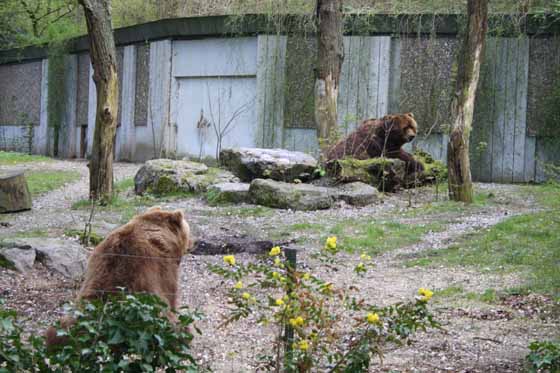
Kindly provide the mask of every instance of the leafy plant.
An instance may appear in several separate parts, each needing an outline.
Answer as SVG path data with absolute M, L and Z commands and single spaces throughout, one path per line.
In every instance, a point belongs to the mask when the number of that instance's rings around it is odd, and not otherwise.
M 17 321 L 15 312 L 0 307 L 0 373 L 28 371 L 51 372 L 153 372 L 160 368 L 168 372 L 198 372 L 199 369 L 189 347 L 193 337 L 189 327 L 201 314 L 186 311 L 175 315 L 166 304 L 156 296 L 147 294 L 129 295 L 123 293 L 109 298 L 106 302 L 96 301 L 84 303 L 81 307 L 72 309 L 69 314 L 76 322 L 67 330 L 58 327 L 57 335 L 67 339 L 66 343 L 54 346 L 46 351 L 44 337 L 32 337 L 26 342 L 22 337 L 22 329 Z
M 147 294 L 131 295 L 122 293 L 106 302 L 96 301 L 86 303 L 82 308 L 75 309 L 70 313 L 76 321 L 68 330 L 59 329 L 56 335 L 68 337 L 68 343 L 51 350 L 48 356 L 53 369 L 57 371 L 90 371 L 94 370 L 128 372 L 152 372 L 161 367 L 167 372 L 174 372 L 180 370 L 187 372 L 197 372 L 197 365 L 190 351 L 189 346 L 193 336 L 188 328 L 200 315 L 196 313 L 186 312 L 178 315 L 176 324 L 170 321 L 168 316 L 175 318 L 173 313 L 163 301 L 156 296 Z
M 33 367 L 40 371 L 48 371 L 46 363 L 42 357 L 44 353 L 44 343 L 42 338 L 30 336 L 29 343 L 25 343 L 22 337 L 23 330 L 21 324 L 18 322 L 15 311 L 5 309 L 3 300 L 0 298 L 0 373 L 18 372 L 28 370 Z
M 544 341 L 534 341 L 529 346 L 530 352 L 526 358 L 530 365 L 530 371 L 535 372 L 550 372 L 552 373 L 560 371 L 560 342 Z
M 356 287 L 340 288 L 309 273 L 297 271 L 292 260 L 288 260 L 289 256 L 278 246 L 272 248 L 264 263 L 238 264 L 232 254 L 224 257 L 224 266 L 210 265 L 209 269 L 232 283 L 229 293 L 229 302 L 232 306 L 226 320 L 227 324 L 254 314 L 259 323 L 272 326 L 276 330 L 274 353 L 267 357 L 259 356 L 260 368 L 270 370 L 292 372 L 322 371 L 327 372 L 366 372 L 372 360 L 376 356 L 382 359 L 386 345 L 400 345 L 407 342 L 409 337 L 417 331 L 439 326 L 426 307 L 433 293 L 426 289 L 420 289 L 418 297 L 412 302 L 394 304 L 386 307 L 379 307 L 354 296 Z M 339 251 L 336 236 L 327 238 L 324 248 L 316 255 L 328 268 L 344 264 L 336 259 Z M 362 276 L 372 265 L 370 256 L 362 252 L 359 263 L 353 268 L 357 276 Z

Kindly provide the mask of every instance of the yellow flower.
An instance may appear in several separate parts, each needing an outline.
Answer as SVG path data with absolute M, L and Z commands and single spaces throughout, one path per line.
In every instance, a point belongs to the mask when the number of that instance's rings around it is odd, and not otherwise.
M 276 256 L 280 254 L 281 254 L 281 248 L 279 246 L 275 246 L 273 247 L 272 247 L 269 253 L 269 256 Z
M 275 302 L 277 306 L 281 306 L 284 305 L 284 300 L 280 298 L 278 300 L 277 298 Z
M 223 259 L 225 263 L 230 265 L 233 266 L 235 265 L 235 257 L 232 255 L 227 255 L 223 257 Z
M 305 273 L 303 276 L 304 281 L 305 280 L 309 280 L 311 277 L 309 273 Z
M 330 236 L 332 237 L 328 237 L 326 241 L 326 248 L 330 250 L 332 250 L 336 249 L 337 243 L 337 237 L 335 236 Z
M 378 314 L 376 313 L 368 313 L 366 318 L 368 323 L 371 324 L 376 324 L 380 322 L 380 319 Z
M 421 288 L 418 290 L 418 294 L 422 297 L 421 300 L 426 302 L 430 300 L 432 298 L 433 294 L 434 293 L 430 290 L 426 288 Z
M 302 351 L 307 351 L 309 347 L 309 344 L 307 340 L 301 340 L 300 342 L 299 340 L 297 347 Z
M 252 297 L 251 296 L 249 293 L 245 292 L 242 295 L 243 299 L 248 300 Z
M 243 284 L 242 281 L 238 281 L 234 286 L 235 289 L 239 289 L 243 288 Z
M 275 258 L 274 262 L 276 266 L 280 266 L 281 265 L 281 261 L 280 258 L 276 257 L 278 258 Z
M 289 319 L 289 322 L 292 327 L 299 327 L 303 326 L 304 322 L 304 320 L 301 316 L 297 316 L 299 317 Z
M 368 261 L 371 260 L 371 256 L 364 253 L 363 252 L 360 256 L 360 259 L 364 261 Z
M 279 279 L 280 277 L 279 273 L 277 272 L 272 272 L 272 277 L 275 279 Z
M 362 271 L 366 269 L 365 268 L 364 263 L 360 262 L 356 267 L 357 272 L 358 271 Z

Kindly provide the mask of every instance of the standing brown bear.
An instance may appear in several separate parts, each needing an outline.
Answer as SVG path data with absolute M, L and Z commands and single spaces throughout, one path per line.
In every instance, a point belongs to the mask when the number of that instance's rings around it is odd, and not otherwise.
M 331 147 L 327 152 L 327 161 L 349 157 L 357 159 L 365 159 L 377 157 L 384 157 L 401 159 L 407 164 L 407 174 L 417 173 L 424 170 L 422 164 L 416 161 L 413 156 L 402 149 L 403 145 L 411 141 L 416 137 L 417 131 L 417 124 L 412 113 L 406 113 L 404 114 L 397 114 L 387 115 L 379 119 L 367 119 L 360 124 L 357 129 Z
M 192 241 L 189 225 L 185 220 L 183 212 L 179 210 L 172 212 L 162 210 L 157 206 L 142 214 L 135 217 L 127 224 L 115 230 L 97 246 L 89 259 L 85 278 L 78 295 L 78 300 L 106 299 L 108 295 L 120 292 L 118 288 L 124 288 L 131 293 L 148 293 L 157 295 L 173 310 L 177 310 L 179 297 L 179 270 L 182 257 L 192 246 Z M 47 330 L 47 346 L 64 343 L 64 339 L 56 336 L 56 330 L 52 327 Z M 62 319 L 62 327 L 68 327 L 75 321 L 68 319 Z

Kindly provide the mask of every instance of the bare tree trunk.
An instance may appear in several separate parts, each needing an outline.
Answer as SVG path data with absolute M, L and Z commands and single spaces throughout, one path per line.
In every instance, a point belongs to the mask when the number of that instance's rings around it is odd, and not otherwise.
M 456 88 L 451 108 L 453 119 L 448 148 L 447 162 L 448 166 L 448 174 L 449 196 L 451 200 L 460 201 L 471 203 L 473 199 L 472 183 L 469 156 L 469 139 L 473 118 L 474 106 L 484 46 L 484 42 L 488 24 L 488 0 L 468 0 L 468 25 L 459 57 Z
M 317 73 L 315 88 L 315 118 L 318 128 L 318 133 L 321 145 L 324 150 L 328 147 L 326 143 L 336 128 L 337 124 L 337 103 L 340 72 L 344 58 L 343 35 L 342 0 L 317 0 L 317 7 L 316 11 L 318 26 L 318 50 Z
M 96 85 L 97 97 L 97 111 L 95 125 L 94 138 L 90 166 L 90 198 L 107 200 L 112 196 L 113 180 L 113 147 L 116 131 L 118 104 L 118 85 L 116 51 L 112 28 L 110 0 L 78 0 L 84 9 L 90 43 L 90 50 L 91 60 L 94 72 L 93 79 Z

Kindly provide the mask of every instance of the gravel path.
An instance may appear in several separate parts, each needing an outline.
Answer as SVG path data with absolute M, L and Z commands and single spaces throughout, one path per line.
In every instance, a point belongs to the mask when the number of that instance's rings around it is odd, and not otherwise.
M 467 234 L 486 229 L 513 215 L 533 212 L 538 208 L 533 200 L 520 197 L 518 187 L 510 185 L 476 184 L 477 190 L 494 194 L 495 203 L 454 211 L 431 214 L 427 217 L 422 214 L 411 215 L 415 207 L 424 207 L 435 199 L 432 188 L 428 188 L 387 196 L 382 204 L 361 208 L 342 205 L 335 209 L 313 212 L 298 212 L 254 208 L 251 204 L 228 207 L 211 207 L 199 198 L 153 202 L 165 208 L 183 208 L 196 237 L 243 235 L 259 239 L 277 235 L 282 239 L 307 238 L 293 246 L 299 249 L 298 266 L 309 268 L 320 277 L 327 278 L 337 286 L 355 285 L 363 297 L 380 305 L 411 299 L 420 286 L 438 290 L 459 285 L 470 292 L 481 293 L 488 289 L 505 289 L 521 284 L 519 273 L 482 273 L 474 269 L 438 267 L 426 268 L 404 266 L 402 259 L 428 249 L 443 248 Z M 371 371 L 434 372 L 515 372 L 522 370 L 521 364 L 531 340 L 559 336 L 560 325 L 558 319 L 541 320 L 539 314 L 527 315 L 505 304 L 489 304 L 461 298 L 433 302 L 432 307 L 446 330 L 421 333 L 415 337 L 411 346 L 387 353 L 384 366 L 374 365 Z M 199 359 L 218 372 L 246 372 L 255 370 L 254 356 L 270 350 L 272 331 L 256 325 L 254 319 L 241 320 L 227 327 L 218 328 L 226 311 L 226 288 L 231 286 L 207 270 L 207 265 L 221 263 L 221 256 L 196 256 L 188 255 L 182 263 L 182 304 L 202 310 L 207 317 L 199 324 L 204 334 L 195 338 L 194 350 Z M 336 271 L 329 270 L 310 256 L 317 248 L 311 243 L 327 233 L 327 228 L 344 219 L 392 220 L 408 224 L 424 224 L 434 220 L 445 224 L 445 230 L 427 234 L 416 244 L 391 251 L 374 258 L 376 267 L 357 281 L 352 271 L 357 261 L 355 256 L 344 255 L 347 265 Z M 10 306 L 18 309 L 22 315 L 29 318 L 31 330 L 40 329 L 60 316 L 62 304 L 73 299 L 78 285 L 39 266 L 25 275 L 0 269 L 0 292 Z M 77 170 L 83 176 L 79 181 L 37 198 L 32 211 L 8 216 L 9 227 L 0 227 L 1 236 L 34 229 L 46 229 L 55 236 L 65 227 L 82 224 L 87 214 L 69 210 L 72 203 L 87 196 L 88 171 L 85 163 L 78 161 L 56 161 L 25 166 L 31 168 Z M 116 180 L 133 176 L 140 165 L 116 163 L 115 170 Z M 319 233 L 290 232 L 288 227 L 297 223 L 306 223 L 324 227 Z M 115 223 L 115 212 L 98 211 L 96 221 Z M 256 257 L 241 253 L 235 257 L 242 262 L 254 261 Z M 410 199 L 414 208 L 408 208 Z M 512 317 L 501 317 L 502 313 Z

